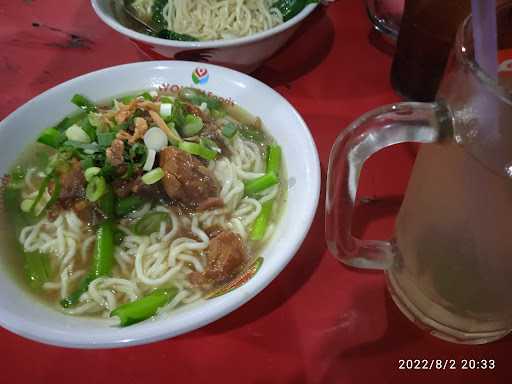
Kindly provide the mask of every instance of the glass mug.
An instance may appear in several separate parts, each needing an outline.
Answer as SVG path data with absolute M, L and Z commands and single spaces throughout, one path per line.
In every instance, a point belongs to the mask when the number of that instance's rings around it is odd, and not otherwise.
M 467 18 L 459 29 L 454 49 L 435 103 L 404 102 L 380 108 L 363 115 L 339 135 L 331 151 L 328 174 L 326 206 L 326 239 L 330 252 L 350 267 L 384 269 L 393 300 L 406 316 L 436 336 L 450 341 L 471 344 L 485 343 L 502 337 L 512 330 L 512 186 L 512 77 L 504 77 L 497 81 L 492 79 L 481 70 L 474 59 L 471 19 Z M 360 172 L 365 160 L 384 147 L 403 142 L 418 142 L 423 144 L 418 154 L 391 241 L 368 241 L 355 238 L 351 234 L 351 223 Z M 498 45 L 501 53 L 512 48 L 512 1 L 497 7 L 498 27 Z

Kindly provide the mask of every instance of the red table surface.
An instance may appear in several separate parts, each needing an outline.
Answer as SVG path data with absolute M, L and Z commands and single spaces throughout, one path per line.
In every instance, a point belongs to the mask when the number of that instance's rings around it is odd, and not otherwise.
M 438 340 L 420 330 L 400 313 L 389 296 L 382 273 L 357 271 L 346 268 L 332 257 L 326 249 L 323 230 L 325 178 L 330 149 L 338 133 L 351 121 L 369 109 L 398 100 L 389 85 L 390 57 L 369 44 L 369 27 L 362 0 L 340 0 L 314 13 L 286 47 L 254 74 L 289 100 L 303 116 L 312 132 L 319 151 L 322 168 L 322 195 L 313 225 L 304 243 L 289 265 L 265 290 L 235 312 L 201 329 L 176 338 L 143 346 L 112 350 L 75 350 L 42 345 L 0 329 L 0 382 L 5 383 L 139 383 L 143 382 L 196 383 L 429 383 L 434 381 L 452 383 L 511 383 L 512 375 L 507 356 L 512 347 L 512 337 L 484 346 L 460 346 Z M 66 80 L 97 69 L 146 59 L 129 41 L 106 26 L 94 15 L 88 0 L 0 0 L 0 119 L 4 117 L 34 96 Z M 415 147 L 403 145 L 383 151 L 369 161 L 361 178 L 360 195 L 378 200 L 360 207 L 355 222 L 355 233 L 364 238 L 388 238 L 392 232 L 394 216 L 401 200 L 415 154 Z M 442 371 L 399 370 L 400 359 L 454 359 L 458 369 Z M 497 367 L 493 370 L 462 370 L 462 359 L 494 359 Z

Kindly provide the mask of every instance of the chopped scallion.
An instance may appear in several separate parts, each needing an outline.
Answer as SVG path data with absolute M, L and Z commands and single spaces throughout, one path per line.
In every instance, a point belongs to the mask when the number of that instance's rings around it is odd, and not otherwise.
M 216 158 L 217 154 L 217 152 L 197 143 L 183 141 L 183 142 L 179 143 L 179 148 L 187 152 L 201 157 L 207 160 L 212 160 Z
M 76 124 L 75 124 L 71 126 L 65 131 L 65 134 L 68 139 L 69 140 L 80 143 L 87 144 L 91 142 L 91 140 L 89 136 L 81 127 Z
M 145 171 L 151 171 L 155 162 L 156 155 L 156 151 L 153 149 L 148 149 L 146 160 L 144 164 L 143 169 Z
M 34 202 L 34 200 L 32 199 L 26 199 L 22 201 L 20 207 L 21 211 L 26 213 L 30 212 L 32 206 Z
M 142 182 L 147 185 L 155 184 L 156 183 L 161 180 L 164 176 L 164 171 L 159 167 L 148 172 L 142 176 Z
M 96 176 L 101 172 L 101 168 L 97 167 L 90 167 L 85 170 L 84 175 L 87 182 L 90 182 L 94 176 Z
M 98 201 L 103 195 L 106 191 L 106 182 L 103 176 L 94 176 L 89 182 L 86 188 L 86 196 L 89 201 L 94 202 Z
M 181 128 L 181 132 L 182 136 L 187 137 L 191 137 L 196 135 L 201 131 L 203 127 L 203 123 L 202 119 L 198 116 L 189 114 L 185 116 L 185 122 L 183 126 Z
M 169 103 L 161 103 L 160 106 L 160 115 L 164 118 L 170 117 L 172 114 L 172 109 L 173 105 Z
M 46 128 L 40 135 L 37 140 L 37 141 L 41 143 L 49 146 L 56 149 L 60 147 L 60 146 L 66 139 L 66 137 L 58 130 L 54 128 Z
M 109 147 L 112 143 L 116 136 L 116 132 L 98 132 L 97 135 L 97 140 L 99 145 L 103 147 Z

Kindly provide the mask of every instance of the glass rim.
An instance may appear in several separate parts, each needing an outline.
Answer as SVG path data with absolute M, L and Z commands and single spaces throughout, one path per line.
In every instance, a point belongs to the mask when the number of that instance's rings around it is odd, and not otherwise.
M 498 83 L 497 79 L 492 78 L 488 73 L 483 70 L 470 53 L 471 51 L 465 48 L 467 45 L 466 33 L 473 32 L 471 31 L 472 25 L 472 17 L 470 14 L 463 22 L 459 28 L 457 34 L 455 48 L 455 52 L 456 58 L 472 72 L 477 79 L 492 91 L 495 95 L 508 104 L 512 104 L 512 90 L 509 89 Z M 496 14 L 504 9 L 512 9 L 512 1 L 507 2 L 496 7 Z

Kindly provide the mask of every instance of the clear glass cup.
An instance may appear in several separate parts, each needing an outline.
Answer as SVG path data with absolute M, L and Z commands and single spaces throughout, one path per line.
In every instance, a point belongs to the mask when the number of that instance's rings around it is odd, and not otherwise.
M 362 116 L 340 133 L 331 151 L 328 174 L 326 208 L 326 241 L 332 254 L 349 266 L 385 270 L 389 289 L 395 302 L 407 317 L 436 336 L 454 342 L 472 344 L 485 343 L 502 337 L 512 330 L 512 226 L 509 222 L 512 217 L 512 77 L 504 75 L 495 81 L 481 70 L 474 59 L 471 19 L 467 18 L 459 29 L 454 49 L 435 102 L 429 103 L 406 102 L 382 107 Z M 417 142 L 422 143 L 397 220 L 393 239 L 389 241 L 371 241 L 354 238 L 351 233 L 351 225 L 360 171 L 365 161 L 374 153 L 388 146 L 403 142 Z M 512 52 L 512 2 L 508 1 L 497 8 L 498 26 L 498 45 L 501 53 Z

